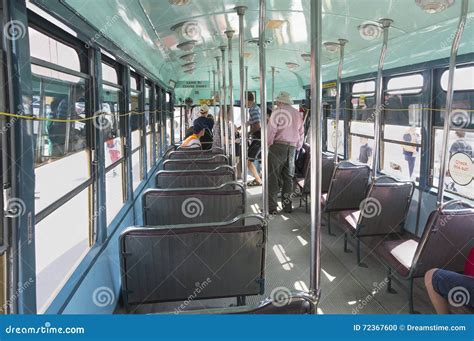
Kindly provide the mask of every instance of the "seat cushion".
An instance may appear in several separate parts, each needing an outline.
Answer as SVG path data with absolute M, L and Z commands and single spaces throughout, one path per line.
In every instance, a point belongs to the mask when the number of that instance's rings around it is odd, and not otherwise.
M 355 210 L 344 210 L 346 211 L 342 211 L 338 212 L 337 217 L 341 227 L 347 232 L 352 233 L 350 234 L 355 234 L 356 229 L 360 214 L 360 210 L 353 211 Z
M 418 244 L 417 240 L 411 239 L 402 239 L 398 240 L 394 240 L 383 242 L 377 249 L 377 253 L 387 262 L 390 267 L 396 271 L 401 275 L 405 277 L 409 274 Z

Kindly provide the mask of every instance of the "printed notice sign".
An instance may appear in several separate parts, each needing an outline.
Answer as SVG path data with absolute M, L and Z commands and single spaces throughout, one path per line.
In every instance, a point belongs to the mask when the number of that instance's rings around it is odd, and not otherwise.
M 452 155 L 449 162 L 449 170 L 450 176 L 455 183 L 462 186 L 466 186 L 471 183 L 474 175 L 474 169 L 472 160 L 470 156 L 461 152 L 459 152 Z

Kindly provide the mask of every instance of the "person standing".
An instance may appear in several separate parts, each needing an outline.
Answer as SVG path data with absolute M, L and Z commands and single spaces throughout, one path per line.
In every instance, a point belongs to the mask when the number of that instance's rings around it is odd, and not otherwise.
M 254 164 L 254 161 L 258 160 L 258 156 L 260 155 L 261 147 L 261 115 L 260 108 L 256 105 L 255 100 L 253 93 L 249 92 L 247 94 L 247 108 L 249 108 L 249 120 L 246 124 L 250 126 L 250 134 L 252 141 L 248 149 L 248 169 L 251 173 L 254 178 L 254 180 L 248 183 L 248 186 L 261 186 L 262 182 Z
M 283 210 L 286 213 L 292 213 L 292 208 L 291 195 L 293 187 L 293 178 L 295 170 L 295 159 L 296 151 L 302 148 L 304 137 L 304 130 L 303 119 L 301 113 L 291 106 L 293 103 L 288 92 L 282 91 L 275 99 L 277 109 L 273 111 L 272 115 L 269 120 L 268 129 L 268 137 L 269 153 L 268 157 L 269 173 L 269 210 L 270 214 L 277 214 L 277 196 L 281 186 L 281 195 Z
M 208 117 L 209 109 L 207 105 L 203 105 L 199 110 L 200 116 L 194 120 L 193 125 L 199 124 L 200 126 L 204 127 L 204 135 L 200 139 L 201 145 L 203 150 L 208 150 L 212 149 L 213 139 L 213 133 L 212 133 L 214 125 L 214 120 Z

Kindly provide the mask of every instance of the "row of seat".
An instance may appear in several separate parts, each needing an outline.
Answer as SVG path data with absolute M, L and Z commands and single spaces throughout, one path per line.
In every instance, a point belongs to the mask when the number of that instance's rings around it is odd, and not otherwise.
M 404 229 L 415 186 L 412 181 L 400 181 L 388 176 L 383 176 L 371 179 L 369 166 L 345 161 L 335 164 L 334 157 L 327 154 L 323 158 L 323 194 L 321 198 L 321 206 L 327 214 L 328 231 L 331 235 L 331 213 L 335 211 L 339 226 L 344 230 L 344 252 L 350 252 L 347 245 L 349 237 L 355 238 L 357 251 L 357 264 L 364 266 L 361 260 L 361 242 L 367 245 L 378 258 L 383 261 L 388 270 L 388 291 L 392 293 L 391 281 L 393 277 L 408 281 L 408 297 L 410 314 L 415 312 L 413 301 L 413 282 L 415 278 L 423 277 L 428 270 L 434 268 L 442 268 L 462 273 L 465 260 L 474 243 L 474 207 L 462 201 L 451 201 L 433 211 L 428 218 L 421 239 Z M 301 187 L 304 200 L 308 192 L 309 173 L 306 169 L 305 179 L 296 178 L 296 183 Z M 306 155 L 311 155 L 308 150 Z
M 150 303 L 232 297 L 236 297 L 238 306 L 244 306 L 246 296 L 263 294 L 267 228 L 261 215 L 246 214 L 246 194 L 242 185 L 236 182 L 235 174 L 226 157 L 217 151 L 184 151 L 172 150 L 166 153 L 163 168 L 155 175 L 156 188 L 145 191 L 142 198 L 144 226 L 131 227 L 122 233 L 120 241 L 120 252 L 122 276 L 122 290 L 125 307 Z M 278 308 L 266 301 L 252 309 L 225 308 L 221 313 L 279 313 Z M 304 295 L 294 296 L 287 309 L 299 313 L 309 312 L 310 304 Z

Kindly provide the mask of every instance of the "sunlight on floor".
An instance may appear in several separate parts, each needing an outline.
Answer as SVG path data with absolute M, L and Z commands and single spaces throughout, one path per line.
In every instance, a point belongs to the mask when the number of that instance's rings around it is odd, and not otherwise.
M 273 246 L 273 250 L 278 260 L 282 266 L 284 270 L 289 271 L 294 267 L 294 264 L 290 262 L 291 260 L 286 254 L 286 252 L 282 245 L 278 244 Z
M 322 273 L 327 277 L 330 282 L 333 282 L 336 277 L 331 275 L 323 269 L 321 269 Z

